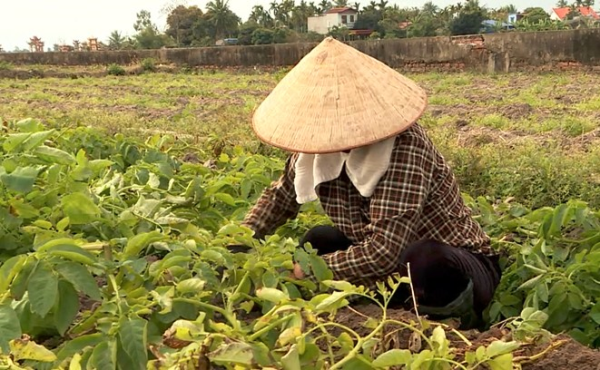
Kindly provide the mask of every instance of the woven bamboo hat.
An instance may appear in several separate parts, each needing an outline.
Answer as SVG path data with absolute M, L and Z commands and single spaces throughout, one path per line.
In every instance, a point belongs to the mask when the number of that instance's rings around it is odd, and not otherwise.
M 288 151 L 314 154 L 337 152 L 372 144 L 399 134 L 416 122 L 427 106 L 427 97 L 425 91 L 412 81 L 376 59 L 332 38 L 328 37 L 304 57 L 280 82 L 257 108 L 252 119 L 253 128 L 259 139 L 271 145 Z

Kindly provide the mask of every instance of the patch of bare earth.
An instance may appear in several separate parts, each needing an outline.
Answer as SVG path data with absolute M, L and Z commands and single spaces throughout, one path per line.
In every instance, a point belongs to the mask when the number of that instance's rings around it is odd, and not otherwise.
M 566 336 L 557 336 L 552 343 L 524 346 L 514 353 L 514 360 L 520 362 L 523 370 L 600 370 L 600 351 L 591 349 L 582 345 Z M 446 329 L 447 338 L 451 341 L 451 347 L 457 348 L 456 356 L 459 362 L 466 351 L 474 351 L 481 345 L 486 346 L 496 340 L 511 340 L 509 332 L 496 328 L 481 333 L 475 330 L 460 332 L 464 337 L 470 341 L 470 345 L 453 332 L 449 324 Z M 369 317 L 381 318 L 381 309 L 373 304 L 351 308 L 345 308 L 339 311 L 335 321 L 355 331 L 363 337 L 369 334 L 373 330 L 363 326 Z M 384 347 L 377 349 L 378 353 L 384 352 L 390 349 L 408 349 L 414 352 L 424 349 L 426 345 L 415 340 L 412 330 L 395 325 L 390 325 L 384 329 L 382 340 Z M 417 317 L 411 312 L 400 310 L 388 309 L 388 318 L 409 324 L 418 322 Z M 425 334 L 430 335 L 431 328 Z M 338 331 L 338 335 L 342 332 Z
M 54 66 L 49 66 L 42 68 L 30 68 L 27 66 L 18 66 L 17 68 L 0 70 L 0 78 L 17 79 L 24 80 L 34 78 L 69 78 L 74 79 L 84 77 L 93 77 L 95 78 L 108 76 L 108 72 L 106 68 L 86 68 L 82 66 L 73 67 L 68 69 L 58 69 Z M 126 75 L 138 75 L 145 72 L 143 68 L 139 66 L 123 66 Z M 179 69 L 175 67 L 161 65 L 156 67 L 156 71 L 158 72 L 173 73 Z
M 534 141 L 543 147 L 549 145 L 558 145 L 565 150 L 576 151 L 587 151 L 592 147 L 600 144 L 600 129 L 596 129 L 581 135 L 573 137 L 564 135 L 556 131 L 550 131 L 545 133 L 533 134 L 515 130 L 502 130 L 488 127 L 474 126 L 469 126 L 465 120 L 457 120 L 456 125 L 458 127 L 456 135 L 458 146 L 478 146 L 492 143 L 503 144 L 509 147 L 517 145 L 521 143 Z

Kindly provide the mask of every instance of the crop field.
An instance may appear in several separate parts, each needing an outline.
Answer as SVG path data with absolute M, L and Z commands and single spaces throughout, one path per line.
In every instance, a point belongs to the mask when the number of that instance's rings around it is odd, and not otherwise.
M 250 119 L 253 109 L 287 71 L 204 71 L 114 76 L 58 78 L 0 79 L 0 117 L 2 124 L 0 176 L 0 369 L 387 369 L 596 369 L 600 361 L 600 144 L 600 82 L 594 74 L 577 73 L 488 75 L 431 73 L 410 75 L 428 90 L 430 105 L 420 122 L 452 166 L 474 215 L 492 238 L 494 248 L 502 252 L 503 280 L 486 315 L 490 328 L 485 333 L 456 331 L 453 320 L 437 323 L 415 313 L 391 309 L 362 288 L 331 280 L 331 273 L 314 251 L 297 249 L 297 239 L 311 226 L 328 221 L 316 203 L 305 206 L 297 219 L 291 220 L 263 243 L 253 240 L 249 231 L 237 225 L 262 192 L 282 171 L 285 153 L 262 144 L 251 134 Z M 294 280 L 290 272 L 294 259 L 318 277 L 319 283 Z M 384 296 L 409 279 L 391 279 L 380 286 Z M 226 245 L 251 244 L 255 250 L 249 254 L 229 252 Z M 349 305 L 350 296 L 363 296 L 370 304 Z

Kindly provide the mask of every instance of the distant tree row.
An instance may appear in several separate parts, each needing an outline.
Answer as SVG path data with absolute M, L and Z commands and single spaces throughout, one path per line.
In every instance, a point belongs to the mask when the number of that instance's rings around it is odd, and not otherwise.
M 161 10 L 166 16 L 166 27 L 162 32 L 152 20 L 150 12 L 141 9 L 134 24 L 135 35 L 125 37 L 120 31 L 113 31 L 104 46 L 112 50 L 127 49 L 153 49 L 165 47 L 187 47 L 210 46 L 223 39 L 235 38 L 240 45 L 250 45 L 320 40 L 325 36 L 307 31 L 308 17 L 322 14 L 333 7 L 351 7 L 359 11 L 355 28 L 374 30 L 370 38 L 397 38 L 476 34 L 482 31 L 482 22 L 488 20 L 497 21 L 491 31 L 503 31 L 509 15 L 517 13 L 515 5 L 508 5 L 493 9 L 481 5 L 478 0 L 467 0 L 442 8 L 428 1 L 421 7 L 401 7 L 386 0 L 372 1 L 362 7 L 359 3 L 343 0 L 300 1 L 290 0 L 273 0 L 268 7 L 254 6 L 247 20 L 243 22 L 230 8 L 228 0 L 213 0 L 208 2 L 204 11 L 197 6 L 187 6 L 184 0 L 172 0 Z M 529 7 L 520 12 L 519 19 L 512 27 L 517 31 L 533 31 L 598 27 L 598 21 L 580 16 L 578 8 L 594 6 L 594 0 L 576 0 L 570 3 L 565 0 L 559 0 L 555 6 L 572 8 L 565 21 L 554 21 L 542 7 Z M 341 39 L 349 39 L 350 29 L 333 27 L 328 35 Z
M 421 7 L 401 7 L 396 4 L 392 5 L 386 0 L 373 1 L 363 6 L 358 3 L 345 0 L 310 2 L 303 0 L 273 0 L 268 8 L 258 5 L 254 6 L 248 18 L 244 23 L 230 8 L 227 0 L 215 0 L 207 3 L 205 11 L 196 6 L 189 6 L 179 3 L 172 3 L 164 9 L 168 13 L 164 35 L 159 33 L 149 20 L 150 16 L 146 11 L 139 14 L 135 30 L 141 29 L 134 39 L 138 47 L 145 48 L 160 46 L 179 47 L 209 46 L 224 38 L 236 38 L 238 44 L 244 45 L 277 43 L 301 41 L 317 41 L 325 37 L 307 30 L 308 17 L 324 14 L 329 8 L 348 6 L 360 11 L 354 28 L 374 30 L 371 38 L 395 38 L 474 34 L 481 32 L 483 20 L 498 20 L 497 32 L 502 30 L 502 23 L 507 21 L 508 15 L 518 13 L 514 4 L 492 9 L 481 5 L 478 0 L 468 0 L 441 8 L 429 1 Z M 541 7 L 530 7 L 523 10 L 514 27 L 516 31 L 523 30 L 528 31 L 562 29 L 573 27 L 597 27 L 594 22 L 586 20 L 576 23 L 552 21 L 549 14 Z M 563 0 L 555 4 L 559 7 L 572 7 L 568 19 L 573 19 L 580 15 L 577 10 L 581 6 L 592 7 L 595 0 L 576 0 L 570 4 Z M 328 35 L 343 39 L 348 37 L 350 30 L 342 28 L 333 28 Z M 118 46 L 112 36 L 109 45 Z M 139 20 L 142 13 L 144 22 Z

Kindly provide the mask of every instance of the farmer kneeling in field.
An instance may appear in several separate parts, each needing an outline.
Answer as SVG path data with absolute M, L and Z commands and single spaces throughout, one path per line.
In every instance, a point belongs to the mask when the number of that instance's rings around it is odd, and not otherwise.
M 408 262 L 420 313 L 440 318 L 460 317 L 463 329 L 480 326 L 482 312 L 491 301 L 501 275 L 497 257 L 492 254 L 489 238 L 471 216 L 470 211 L 463 202 L 453 172 L 417 122 L 427 105 L 425 92 L 413 82 L 375 59 L 331 38 L 327 38 L 306 56 L 287 74 L 255 112 L 252 127 L 262 141 L 293 153 L 287 158 L 284 174 L 274 185 L 266 190 L 244 221 L 244 225 L 254 230 L 256 238 L 264 238 L 299 212 L 301 204 L 318 199 L 336 227 L 320 226 L 309 231 L 302 240 L 321 251 L 336 280 L 342 280 L 372 288 L 395 272 L 407 277 Z M 294 273 L 297 279 L 308 278 L 297 264 Z M 404 300 L 410 303 L 410 289 L 403 289 Z

